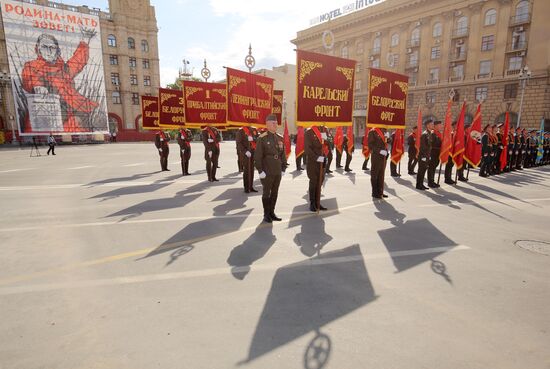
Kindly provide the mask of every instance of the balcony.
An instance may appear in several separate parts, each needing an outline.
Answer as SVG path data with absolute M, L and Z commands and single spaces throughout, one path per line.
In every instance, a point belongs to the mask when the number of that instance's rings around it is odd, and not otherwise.
M 517 42 L 513 42 L 507 45 L 506 49 L 506 53 L 510 53 L 517 52 L 526 51 L 527 49 L 527 41 L 521 41 Z
M 370 50 L 369 55 L 371 56 L 375 56 L 380 55 L 381 51 L 381 48 L 379 47 L 375 48 L 374 48 Z
M 520 74 L 521 70 L 522 69 L 509 69 L 511 70 L 507 70 L 505 73 L 506 76 L 516 76 Z
M 449 59 L 450 62 L 458 62 L 465 61 L 467 57 L 467 51 L 465 50 L 463 50 L 459 52 L 451 52 Z
M 432 85 L 439 84 L 439 79 L 429 79 L 431 80 L 426 80 L 426 85 Z
M 414 39 L 407 40 L 406 44 L 406 48 L 416 48 L 420 47 L 420 39 L 418 38 Z
M 462 28 L 457 28 L 453 30 L 452 34 L 452 38 L 454 39 L 459 38 L 463 38 L 468 37 L 469 33 L 469 28 L 467 27 L 460 27 Z
M 459 75 L 455 76 L 452 76 L 447 80 L 452 83 L 453 82 L 459 82 L 464 81 L 465 78 L 464 75 Z
M 484 79 L 491 78 L 493 77 L 493 73 L 480 73 L 476 75 L 475 79 Z
M 509 27 L 514 27 L 519 25 L 528 24 L 531 22 L 531 13 L 524 13 L 526 14 L 521 14 L 514 16 L 510 17 Z

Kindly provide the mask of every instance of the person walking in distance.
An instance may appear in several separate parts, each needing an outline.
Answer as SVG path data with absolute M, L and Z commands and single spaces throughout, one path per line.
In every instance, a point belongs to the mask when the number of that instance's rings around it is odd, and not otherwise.
M 254 154 L 254 163 L 257 170 L 263 187 L 262 200 L 264 215 L 263 220 L 268 223 L 272 223 L 272 221 L 281 221 L 282 219 L 277 216 L 274 211 L 277 200 L 282 175 L 286 169 L 286 158 L 283 137 L 276 132 L 277 128 L 277 118 L 275 114 L 271 114 L 266 117 L 267 131 L 261 134 L 257 140 L 256 150 Z
M 50 131 L 50 135 L 48 137 L 47 141 L 49 148 L 47 152 L 47 155 L 49 155 L 51 151 L 52 153 L 52 155 L 56 155 L 55 152 L 56 141 L 52 133 Z

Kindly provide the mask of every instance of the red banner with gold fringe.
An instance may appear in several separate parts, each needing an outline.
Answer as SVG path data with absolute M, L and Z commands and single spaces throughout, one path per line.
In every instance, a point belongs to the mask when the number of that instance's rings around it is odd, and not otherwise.
M 322 124 L 328 127 L 347 126 L 352 126 L 354 80 L 356 61 L 301 50 L 297 50 L 297 88 L 296 125 L 306 127 Z
M 279 126 L 281 126 L 282 122 L 283 104 L 284 99 L 283 96 L 284 91 L 280 90 L 274 90 L 273 97 L 273 108 L 272 113 L 276 115 L 277 117 L 277 121 Z
M 198 81 L 183 81 L 183 88 L 185 107 L 185 116 L 186 126 L 190 127 L 211 126 L 221 127 L 226 125 L 227 101 L 227 92 L 226 85 L 222 83 L 210 83 Z
M 227 68 L 227 120 L 229 124 L 236 126 L 252 126 L 265 127 L 265 121 L 268 115 L 272 114 L 273 104 L 273 79 L 267 77 L 229 68 Z
M 159 130 L 159 116 L 158 101 L 158 97 L 148 96 L 141 96 L 142 125 L 143 130 Z
M 185 126 L 184 103 L 183 91 L 161 88 L 159 88 L 159 126 L 162 128 L 181 128 Z
M 408 90 L 408 76 L 395 73 L 379 69 L 370 68 L 368 91 L 367 114 L 367 126 L 372 127 L 394 129 L 404 129 L 406 121 L 406 106 Z

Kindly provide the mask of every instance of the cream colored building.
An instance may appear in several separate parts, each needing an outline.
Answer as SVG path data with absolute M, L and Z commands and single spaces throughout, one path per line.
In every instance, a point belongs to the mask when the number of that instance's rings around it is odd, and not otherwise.
M 150 5 L 150 0 L 109 0 L 109 13 L 84 6 L 69 5 L 45 0 L 34 0 L 33 3 L 58 9 L 65 9 L 99 16 L 102 42 L 105 84 L 108 106 L 110 130 L 139 130 L 141 123 L 141 112 L 140 95 L 151 95 L 156 96 L 160 84 L 158 42 L 158 31 L 154 7 Z M 11 83 L 3 83 L 1 87 L 2 105 L 0 112 L 2 118 L 4 131 L 10 131 L 15 115 Z M 0 24 L 0 72 L 8 72 L 8 61 L 6 51 L 6 44 L 3 26 Z
M 296 66 L 291 64 L 285 64 L 281 66 L 275 67 L 271 69 L 261 69 L 253 72 L 274 79 L 274 90 L 283 90 L 283 96 L 284 100 L 282 117 L 284 122 L 285 116 L 287 120 L 290 134 L 296 133 L 295 115 L 296 107 Z
M 296 39 L 292 41 L 300 49 L 349 58 L 357 61 L 354 120 L 357 134 L 363 134 L 366 112 L 369 67 L 380 68 L 408 75 L 410 84 L 406 122 L 409 127 L 416 124 L 418 107 L 422 109 L 423 116 L 443 120 L 451 88 L 456 92 L 453 113 L 456 118 L 462 101 L 467 99 L 467 120 L 472 120 L 479 99 L 483 99 L 482 114 L 484 124 L 501 121 L 505 112 L 510 110 L 513 122 L 517 120 L 521 102 L 522 82 L 519 78 L 522 68 L 529 67 L 531 77 L 526 81 L 521 118 L 521 127 L 540 128 L 541 117 L 546 119 L 546 130 L 550 130 L 550 44 L 547 38 L 550 33 L 550 0 L 387 0 L 380 3 L 298 32 Z M 331 49 L 323 42 L 323 35 L 331 34 L 335 40 Z

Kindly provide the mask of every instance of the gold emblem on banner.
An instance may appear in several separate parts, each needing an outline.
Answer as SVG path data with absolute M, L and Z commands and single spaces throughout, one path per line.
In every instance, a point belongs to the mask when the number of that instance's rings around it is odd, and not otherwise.
M 175 98 L 177 95 L 173 93 L 161 93 L 160 96 L 160 103 L 162 104 L 168 100 L 172 99 L 170 98 Z
M 225 89 L 213 89 L 211 90 L 219 94 L 225 98 L 227 97 L 227 90 Z
M 246 82 L 246 79 L 244 78 L 239 77 L 235 76 L 230 76 L 229 81 L 229 90 L 231 90 L 235 87 L 241 83 Z
M 322 68 L 323 66 L 322 64 L 318 62 L 314 62 L 305 60 L 301 60 L 300 69 L 299 82 L 302 83 L 304 78 L 308 75 L 314 70 L 318 68 Z
M 340 72 L 345 76 L 346 80 L 348 80 L 350 84 L 350 88 L 352 88 L 352 82 L 354 70 L 354 68 L 350 68 L 340 67 L 340 66 L 335 69 Z
M 187 100 L 191 95 L 192 95 L 195 93 L 203 90 L 203 88 L 199 87 L 185 87 L 185 96 Z
M 257 86 L 259 86 L 267 95 L 271 96 L 271 93 L 272 85 L 267 83 L 260 82 L 256 82 Z
M 388 81 L 387 80 L 387 79 L 382 77 L 376 76 L 371 76 L 371 84 L 370 88 L 371 92 L 373 90 L 381 84 Z
M 279 95 L 274 95 L 274 99 L 280 104 L 284 103 L 283 102 L 283 96 Z
M 403 81 L 395 81 L 394 83 L 400 88 L 405 95 L 407 95 L 408 87 L 408 83 Z
M 147 100 L 143 100 L 143 109 L 147 109 L 150 105 L 157 103 L 156 101 Z

